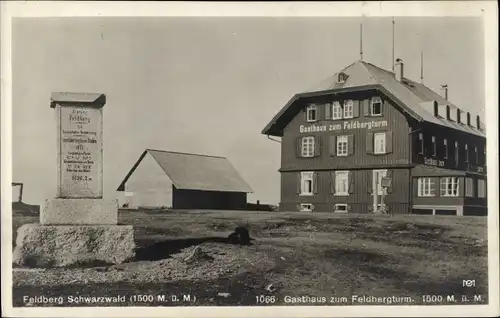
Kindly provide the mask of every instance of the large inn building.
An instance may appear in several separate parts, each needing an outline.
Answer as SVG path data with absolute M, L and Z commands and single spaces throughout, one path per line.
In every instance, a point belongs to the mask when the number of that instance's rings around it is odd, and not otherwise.
M 405 78 L 403 62 L 398 59 L 394 73 L 362 61 L 357 61 L 338 73 L 326 79 L 313 89 L 296 95 L 280 110 L 261 133 L 270 136 L 281 137 L 281 191 L 280 210 L 291 211 L 317 211 L 371 213 L 381 212 L 396 213 L 487 215 L 486 182 L 486 144 L 484 124 L 478 115 L 463 111 L 447 100 L 447 86 L 442 87 L 442 96 L 424 85 Z

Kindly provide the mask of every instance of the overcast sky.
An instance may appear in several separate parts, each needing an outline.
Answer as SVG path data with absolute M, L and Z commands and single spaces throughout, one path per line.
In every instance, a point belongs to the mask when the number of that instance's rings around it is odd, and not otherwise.
M 280 145 L 267 139 L 260 131 L 294 94 L 305 90 L 330 75 L 359 59 L 359 26 L 362 18 L 104 18 L 32 19 L 13 20 L 13 181 L 25 182 L 24 202 L 39 204 L 46 198 L 54 197 L 56 185 L 56 136 L 54 111 L 48 106 L 52 91 L 93 92 L 107 94 L 107 103 L 104 109 L 104 196 L 110 198 L 116 197 L 116 188 L 145 148 L 226 156 L 256 192 L 249 200 L 277 204 L 279 200 Z M 449 100 L 465 110 L 484 110 L 484 55 L 482 21 L 476 18 L 396 18 L 396 56 L 404 59 L 406 76 L 415 80 L 420 79 L 420 51 L 425 51 L 425 82 L 430 88 L 439 91 L 440 84 L 449 84 Z M 363 60 L 391 70 L 391 18 L 364 18 Z

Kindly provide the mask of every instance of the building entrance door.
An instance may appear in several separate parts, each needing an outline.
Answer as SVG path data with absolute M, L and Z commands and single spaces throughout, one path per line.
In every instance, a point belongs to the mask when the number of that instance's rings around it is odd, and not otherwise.
M 373 204 L 373 212 L 375 213 L 380 212 L 381 209 L 384 203 L 382 197 L 385 193 L 384 194 L 385 189 L 382 186 L 382 178 L 386 177 L 387 173 L 387 170 L 373 170 L 372 186 Z

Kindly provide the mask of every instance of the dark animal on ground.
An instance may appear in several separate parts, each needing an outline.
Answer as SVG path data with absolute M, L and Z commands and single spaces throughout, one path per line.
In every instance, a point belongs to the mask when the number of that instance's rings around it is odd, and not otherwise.
M 249 245 L 251 240 L 248 230 L 244 227 L 236 227 L 235 231 L 234 232 L 230 234 L 228 238 L 230 243 L 235 244 L 245 245 Z

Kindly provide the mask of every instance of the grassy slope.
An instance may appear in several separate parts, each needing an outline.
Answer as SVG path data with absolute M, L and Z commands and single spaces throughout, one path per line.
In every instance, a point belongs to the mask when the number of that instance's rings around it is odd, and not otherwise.
M 198 298 L 195 305 L 256 305 L 255 295 L 276 295 L 282 304 L 284 296 L 350 296 L 354 294 L 382 296 L 412 296 L 417 304 L 425 294 L 446 295 L 481 294 L 484 300 L 487 295 L 487 251 L 486 218 L 475 217 L 385 216 L 315 214 L 263 212 L 189 212 L 121 211 L 119 223 L 135 225 L 138 248 L 138 263 L 153 263 L 149 271 L 154 272 L 158 260 L 171 258 L 176 254 L 200 244 L 206 252 L 213 249 L 228 250 L 228 272 L 224 272 L 225 260 L 203 267 L 173 268 L 172 271 L 188 271 L 189 279 L 178 278 L 144 282 L 116 279 L 110 282 L 89 284 L 82 281 L 38 285 L 27 283 L 30 279 L 35 281 L 50 272 L 14 273 L 14 289 L 15 305 L 22 305 L 21 295 L 68 295 L 78 293 L 84 295 L 148 294 L 152 295 L 190 293 Z M 214 242 L 210 237 L 225 237 L 238 225 L 247 225 L 256 241 L 253 246 L 236 247 Z M 462 287 L 462 279 L 476 279 L 476 287 L 467 290 Z M 30 221 L 29 217 L 15 218 L 14 227 Z M 273 293 L 267 292 L 264 288 L 270 282 L 279 289 Z M 227 298 L 217 296 L 217 292 L 230 292 Z M 253 265 L 236 267 L 233 262 L 246 263 Z M 170 305 L 163 303 L 153 302 L 143 305 Z M 215 267 L 222 267 L 216 276 L 213 272 Z M 257 261 L 251 260 L 251 255 L 257 257 Z M 62 270 L 54 269 L 50 273 Z

